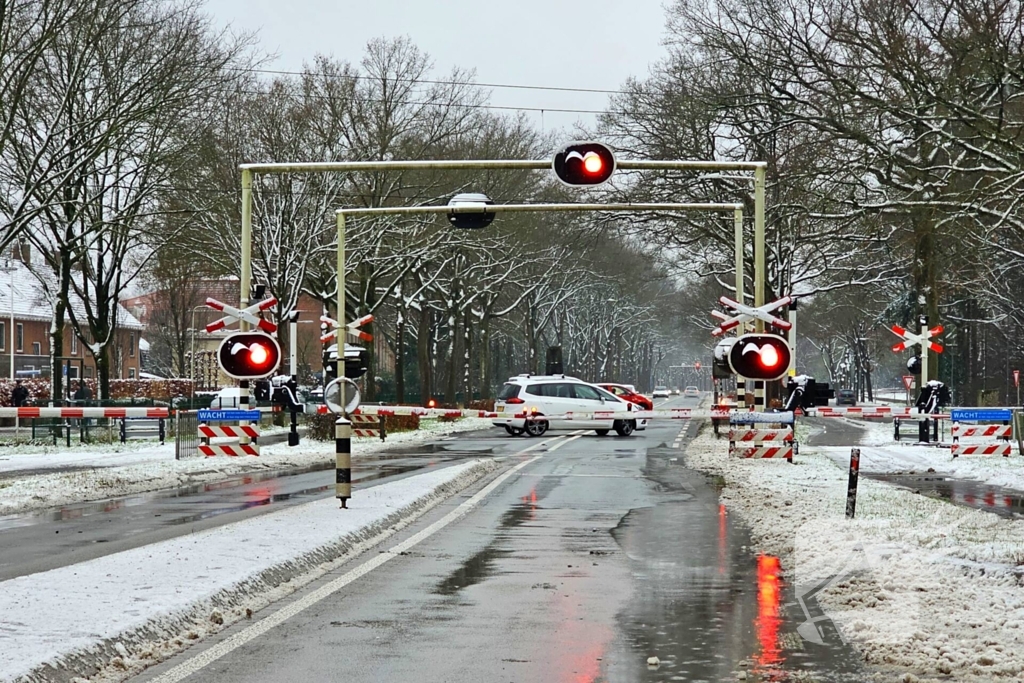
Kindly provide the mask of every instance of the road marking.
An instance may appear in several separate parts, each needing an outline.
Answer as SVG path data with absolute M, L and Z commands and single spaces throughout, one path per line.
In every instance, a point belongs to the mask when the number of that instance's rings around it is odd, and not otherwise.
M 482 500 L 517 472 L 541 458 L 545 454 L 539 454 L 512 467 L 471 497 L 437 521 L 390 549 L 381 553 L 316 590 L 288 605 L 153 679 L 153 683 L 176 683 L 198 672 L 214 662 L 246 644 L 335 593 L 339 590 L 406 551 L 464 516 Z M 564 435 L 541 441 L 513 455 L 523 455 L 550 442 L 561 439 L 572 440 Z M 560 442 L 547 452 L 561 446 Z

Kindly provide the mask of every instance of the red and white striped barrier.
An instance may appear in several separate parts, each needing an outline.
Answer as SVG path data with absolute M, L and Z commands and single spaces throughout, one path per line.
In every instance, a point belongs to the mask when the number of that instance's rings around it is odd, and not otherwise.
M 960 455 L 992 455 L 1008 457 L 1011 453 L 1012 447 L 1010 443 L 998 444 L 967 444 L 955 443 L 951 445 L 951 452 L 954 458 Z
M 220 426 L 211 426 L 204 424 L 200 424 L 198 428 L 200 437 L 213 438 L 239 438 L 243 437 L 256 438 L 260 437 L 260 431 L 258 425 Z
M 259 456 L 259 446 L 256 444 L 217 444 L 210 445 L 201 443 L 198 447 L 199 452 L 208 457 L 222 455 L 235 457 L 244 455 Z
M 793 455 L 793 450 L 792 446 L 773 446 L 769 447 L 755 447 L 743 449 L 737 449 L 734 454 L 739 457 L 744 458 L 752 458 L 769 459 L 774 458 L 792 461 Z
M 809 410 L 810 416 L 825 417 L 877 418 L 891 418 L 908 419 L 913 417 L 912 408 L 908 407 L 875 406 L 863 407 L 829 407 L 823 406 Z
M 21 419 L 44 418 L 147 418 L 167 418 L 171 415 L 169 409 L 165 407 L 0 407 L 0 418 L 17 418 Z
M 1013 434 L 1013 427 L 1010 425 L 988 425 L 966 426 L 954 422 L 951 429 L 951 435 L 954 437 L 993 437 L 997 438 L 1010 439 Z
M 370 405 L 360 407 L 353 415 L 417 415 L 421 417 L 434 417 L 463 418 L 467 417 L 524 419 L 537 417 L 549 420 L 570 421 L 574 420 L 609 419 L 625 418 L 630 419 L 684 419 L 703 418 L 728 419 L 732 412 L 729 408 L 696 409 L 690 408 L 661 409 L 655 410 L 574 412 L 557 415 L 539 415 L 532 411 L 527 411 L 512 413 L 489 411 L 434 408 L 426 408 L 415 406 L 376 406 Z M 317 406 L 317 412 L 322 414 L 329 412 L 326 406 Z
M 729 435 L 729 441 L 734 442 L 757 441 L 761 442 L 766 441 L 781 441 L 788 442 L 793 441 L 793 431 L 788 430 L 730 430 Z

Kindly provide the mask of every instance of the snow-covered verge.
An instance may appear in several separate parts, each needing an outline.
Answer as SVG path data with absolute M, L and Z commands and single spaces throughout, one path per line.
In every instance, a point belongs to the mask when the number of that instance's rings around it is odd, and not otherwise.
M 726 445 L 705 431 L 689 445 L 685 457 L 689 466 L 724 478 L 723 502 L 748 522 L 759 551 L 779 556 L 798 597 L 806 604 L 814 603 L 814 586 L 828 582 L 817 598 L 846 641 L 859 650 L 876 680 L 926 681 L 937 680 L 975 681 L 1024 680 L 1024 591 L 1021 568 L 1024 563 L 1024 522 L 954 505 L 887 484 L 860 478 L 855 520 L 845 519 L 848 473 L 814 447 L 804 447 L 792 466 L 783 461 L 729 459 Z M 799 634 L 813 639 L 814 624 L 806 623 Z
M 238 474 L 309 467 L 334 461 L 334 442 L 320 442 L 304 439 L 300 446 L 292 448 L 283 443 L 262 448 L 260 457 L 201 457 L 175 461 L 173 444 L 144 446 L 137 443 L 48 452 L 39 452 L 32 448 L 21 454 L 12 451 L 6 454 L 7 462 L 0 460 L 0 471 L 8 470 L 0 480 L 0 515 L 216 481 Z M 362 456 L 423 442 L 452 433 L 476 430 L 491 427 L 489 419 L 466 418 L 454 422 L 422 421 L 420 430 L 390 434 L 385 442 L 369 437 L 353 438 L 353 460 L 357 463 Z M 11 470 L 35 470 L 60 466 L 90 468 L 62 472 L 28 473 L 21 477 L 12 474 Z
M 69 681 L 101 671 L 102 680 L 121 680 L 185 648 L 203 636 L 218 631 L 301 587 L 389 536 L 438 503 L 500 466 L 497 461 L 472 461 L 366 489 L 351 509 L 339 510 L 335 499 L 321 500 L 189 535 L 53 570 L 0 582 L 0 680 L 39 681 Z

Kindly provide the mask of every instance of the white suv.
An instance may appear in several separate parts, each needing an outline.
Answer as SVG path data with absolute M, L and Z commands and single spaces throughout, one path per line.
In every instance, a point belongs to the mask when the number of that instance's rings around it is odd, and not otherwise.
M 622 413 L 622 417 L 562 420 L 528 419 L 524 417 L 494 418 L 493 425 L 504 427 L 510 435 L 542 436 L 549 428 L 554 429 L 593 429 L 602 437 L 613 429 L 621 436 L 628 436 L 637 428 L 637 421 L 628 417 L 634 409 L 633 404 L 622 400 L 604 390 L 573 377 L 560 375 L 546 376 L 521 375 L 510 379 L 502 387 L 496 399 L 495 408 L 496 413 L 512 415 L 526 413 L 535 414 L 539 419 L 545 415 L 557 415 L 601 412 Z
M 652 394 L 652 398 L 667 398 L 671 397 L 671 392 L 667 386 L 659 385 L 654 388 Z

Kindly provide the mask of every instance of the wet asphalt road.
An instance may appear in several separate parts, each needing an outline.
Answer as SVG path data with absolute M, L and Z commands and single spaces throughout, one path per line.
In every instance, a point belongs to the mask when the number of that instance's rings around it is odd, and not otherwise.
M 676 444 L 687 422 L 663 421 L 630 438 L 599 437 L 592 433 L 550 433 L 542 439 L 495 437 L 519 449 L 535 446 L 533 453 L 511 457 L 511 464 L 542 455 L 510 477 L 461 518 L 435 531 L 404 553 L 267 630 L 242 630 L 255 622 L 244 622 L 135 678 L 149 681 L 180 664 L 192 667 L 186 681 L 650 681 L 736 681 L 738 672 L 749 672 L 749 680 L 860 680 L 853 654 L 838 641 L 817 645 L 800 640 L 795 631 L 803 619 L 773 557 L 753 556 L 748 535 L 719 504 L 716 491 L 704 477 L 684 467 Z M 318 596 L 316 589 L 376 558 L 384 550 L 376 548 L 260 614 L 257 619 Z M 432 511 L 386 544 L 391 547 L 430 527 L 484 486 L 483 481 Z M 236 647 L 203 668 L 197 665 L 208 649 L 235 636 Z M 650 655 L 661 659 L 657 668 L 646 665 Z
M 53 509 L 0 517 L 0 581 L 83 561 L 187 534 L 321 498 L 333 496 L 335 476 L 332 463 L 330 469 L 297 471 L 283 474 L 279 471 L 235 476 L 220 481 L 170 490 L 71 505 Z M 354 459 L 353 475 L 356 486 L 371 486 L 476 457 L 487 457 L 513 446 L 495 439 L 495 431 L 462 434 L 458 442 L 443 438 L 412 448 L 399 449 Z

